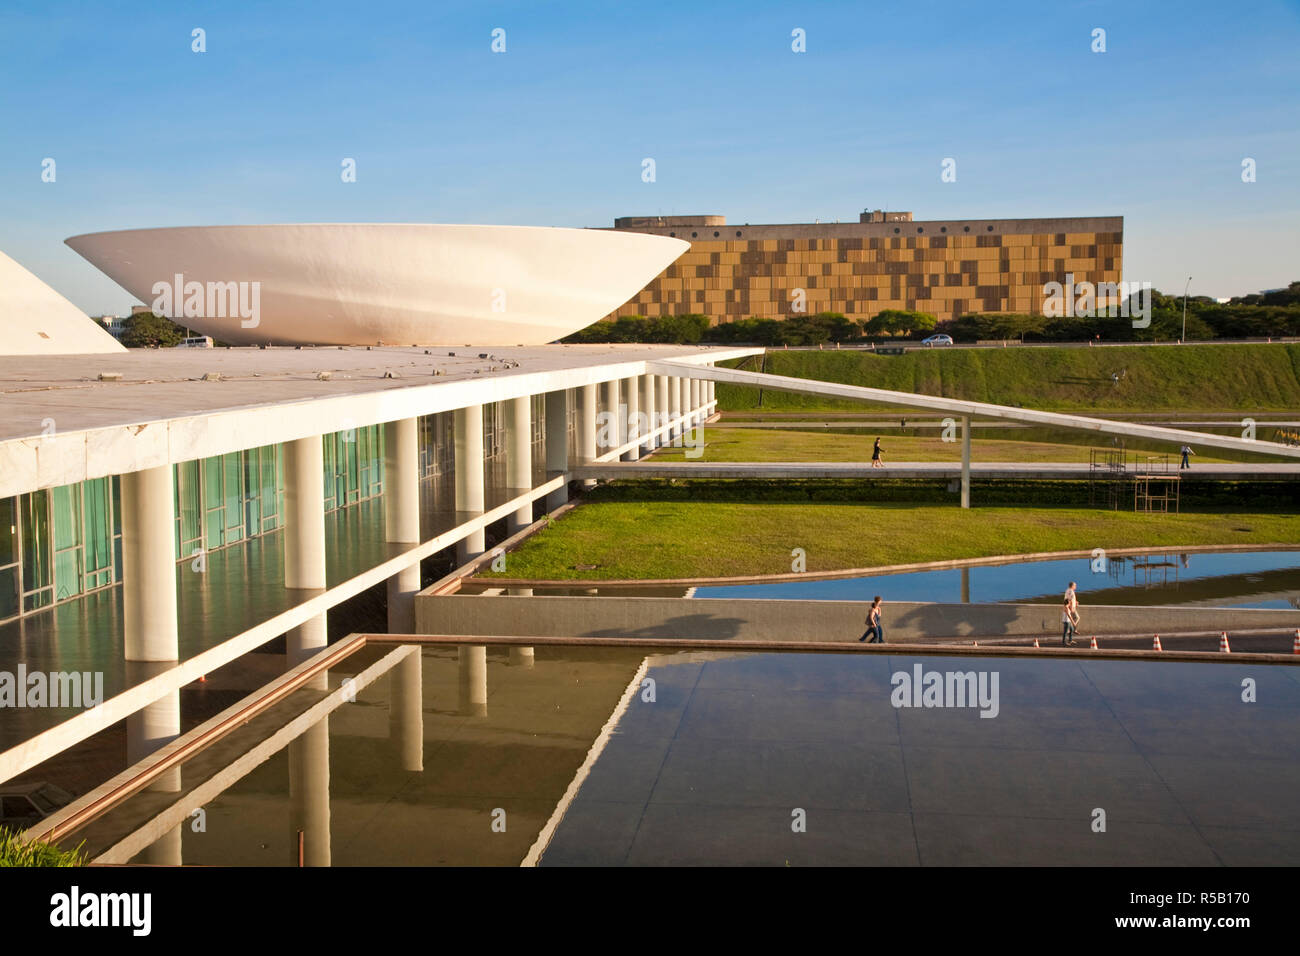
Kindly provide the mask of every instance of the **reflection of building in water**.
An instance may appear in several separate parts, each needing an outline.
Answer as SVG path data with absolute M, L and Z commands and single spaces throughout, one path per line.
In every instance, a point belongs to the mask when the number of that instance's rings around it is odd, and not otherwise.
M 1141 554 L 1137 555 L 1117 555 L 1110 557 L 1107 563 L 1107 573 L 1117 584 L 1122 585 L 1130 570 L 1133 587 L 1147 588 L 1158 587 L 1179 587 L 1179 568 L 1189 568 L 1189 558 L 1187 554 Z
M 53 838 L 62 846 L 84 845 L 92 861 L 105 864 L 148 863 L 167 865 L 516 865 L 526 854 L 618 706 L 641 685 L 629 683 L 647 657 L 644 648 L 565 648 L 535 653 L 533 646 L 446 645 L 422 648 L 376 641 L 313 674 L 288 694 L 270 690 L 270 702 L 242 712 L 232 728 L 171 762 L 153 784 L 113 802 L 81 800 L 69 807 L 76 820 Z M 491 829 L 489 816 L 499 807 L 509 824 L 500 832 Z M 138 764 L 123 775 L 141 774 L 146 765 Z M 655 656 L 660 663 L 675 659 L 670 653 Z

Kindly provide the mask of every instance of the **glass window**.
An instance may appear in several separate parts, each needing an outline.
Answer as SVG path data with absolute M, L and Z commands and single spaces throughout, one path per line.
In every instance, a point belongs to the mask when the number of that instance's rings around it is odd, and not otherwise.
M 255 536 L 259 534 L 262 526 L 261 517 L 261 504 L 260 483 L 261 473 L 260 458 L 264 451 L 260 448 L 253 448 L 243 452 L 244 482 L 244 497 L 243 506 L 244 520 L 243 525 L 246 536 Z
M 280 453 L 280 445 L 262 447 L 260 458 L 261 477 L 259 489 L 261 500 L 262 531 L 271 531 L 279 526 L 279 487 L 277 479 L 277 463 Z
M 223 462 L 220 456 L 203 459 L 201 466 L 201 479 L 203 487 L 204 515 L 204 547 L 208 550 L 215 550 L 223 545 L 224 509 L 223 482 Z
M 177 508 L 179 533 L 177 555 L 178 559 L 190 557 L 194 551 L 202 546 L 200 462 L 196 460 L 181 463 L 176 468 Z
M 222 456 L 222 465 L 224 473 L 224 544 L 229 544 L 243 539 L 244 521 L 243 501 L 244 473 L 243 452 L 234 452 Z
M 19 612 L 18 577 L 18 568 L 16 564 L 5 568 L 0 569 L 0 621 L 16 616 Z
M 0 498 L 0 621 L 18 615 L 19 606 L 18 501 L 15 497 Z
M 29 611 L 52 603 L 52 555 L 49 520 L 49 495 L 47 491 L 38 491 L 21 496 L 19 508 L 22 563 L 22 590 L 24 594 L 24 609 Z
M 0 567 L 16 563 L 18 559 L 17 550 L 17 523 L 16 498 L 9 497 L 0 499 Z
M 57 601 L 81 593 L 83 588 L 82 573 L 81 488 L 77 485 L 52 488 L 50 495 L 54 534 L 54 582 Z
M 111 481 L 107 478 L 87 480 L 82 486 L 84 517 L 84 569 L 86 577 L 83 589 L 90 590 L 112 583 L 113 536 L 111 509 Z
M 323 454 L 324 498 L 324 508 L 327 512 L 337 507 L 336 501 L 338 462 L 338 434 L 325 435 L 322 442 Z

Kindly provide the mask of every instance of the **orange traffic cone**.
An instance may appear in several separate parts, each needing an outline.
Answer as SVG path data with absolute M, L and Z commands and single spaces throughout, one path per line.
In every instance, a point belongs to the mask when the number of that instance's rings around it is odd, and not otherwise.
M 1300 655 L 1300 629 L 1297 629 L 1295 635 L 1293 646 L 1293 654 Z
M 1219 648 L 1219 652 L 1230 652 L 1230 649 L 1227 635 L 1226 632 L 1221 632 L 1221 636 Z
M 1163 651 L 1160 639 L 1158 634 L 1154 635 L 1153 650 L 1158 651 Z
M 1094 635 L 1091 639 L 1090 649 L 1094 650 L 1098 649 L 1098 645 L 1097 640 Z
M 1297 642 L 1297 652 L 1300 652 L 1300 631 L 1298 631 Z M 1033 645 L 1034 648 L 1040 648 L 1039 640 L 1035 637 Z

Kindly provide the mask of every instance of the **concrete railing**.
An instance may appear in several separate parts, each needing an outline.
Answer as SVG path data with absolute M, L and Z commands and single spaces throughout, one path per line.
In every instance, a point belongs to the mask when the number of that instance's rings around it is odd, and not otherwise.
M 809 642 L 857 639 L 863 631 L 869 602 L 804 600 L 654 598 L 650 597 L 548 596 L 434 595 L 425 592 L 416 598 L 417 628 L 421 633 L 549 637 L 689 639 L 731 639 Z M 1062 633 L 1058 605 L 1012 604 L 953 604 L 899 602 L 884 604 L 885 640 L 902 643 L 951 638 L 1056 638 Z M 1300 628 L 1300 610 L 1172 607 L 1080 606 L 1080 636 L 1200 631 Z

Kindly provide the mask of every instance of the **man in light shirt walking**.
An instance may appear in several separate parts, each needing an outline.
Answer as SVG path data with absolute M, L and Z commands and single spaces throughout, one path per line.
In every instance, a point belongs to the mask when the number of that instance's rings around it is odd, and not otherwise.
M 1062 621 L 1063 627 L 1062 646 L 1073 646 L 1079 618 L 1077 609 L 1078 605 L 1076 589 L 1078 583 L 1071 581 L 1065 593 L 1062 608 Z

